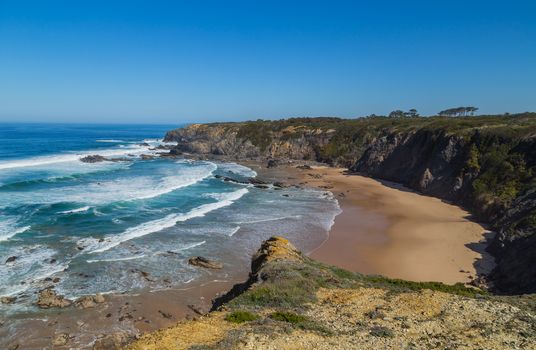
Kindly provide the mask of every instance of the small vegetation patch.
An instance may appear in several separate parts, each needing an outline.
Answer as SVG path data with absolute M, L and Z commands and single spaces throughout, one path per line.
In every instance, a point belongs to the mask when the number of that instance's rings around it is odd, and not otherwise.
M 271 318 L 278 321 L 289 322 L 287 323 L 297 324 L 306 321 L 307 319 L 306 317 L 299 315 L 296 314 L 291 312 L 277 311 L 270 315 Z
M 463 283 L 457 283 L 453 285 L 449 285 L 438 282 L 416 282 L 397 279 L 391 279 L 380 276 L 368 276 L 364 278 L 370 282 L 386 287 L 390 287 L 401 290 L 419 290 L 426 289 L 470 297 L 474 297 L 479 296 L 486 295 L 488 293 L 479 289 L 466 287 Z
M 241 323 L 253 321 L 259 319 L 259 316 L 255 314 L 248 311 L 235 311 L 230 313 L 225 316 L 225 320 L 226 320 L 233 323 Z

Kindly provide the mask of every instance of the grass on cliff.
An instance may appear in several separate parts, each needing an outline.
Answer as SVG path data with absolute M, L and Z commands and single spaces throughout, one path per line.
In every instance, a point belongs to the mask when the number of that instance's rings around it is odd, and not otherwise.
M 307 258 L 303 263 L 286 261 L 273 263 L 263 271 L 264 282 L 248 290 L 231 301 L 228 305 L 233 309 L 239 309 L 248 308 L 253 310 L 268 307 L 282 309 L 299 309 L 312 302 L 316 302 L 316 293 L 319 288 L 358 288 L 362 286 L 383 288 L 393 292 L 400 292 L 427 289 L 469 297 L 485 296 L 487 293 L 478 289 L 466 287 L 462 284 L 448 285 L 438 282 L 415 282 L 376 276 L 366 276 L 323 264 Z

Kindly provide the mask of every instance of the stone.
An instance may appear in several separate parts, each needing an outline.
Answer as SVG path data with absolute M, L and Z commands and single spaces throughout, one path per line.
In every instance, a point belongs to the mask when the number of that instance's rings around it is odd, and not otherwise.
M 130 341 L 132 337 L 125 332 L 116 332 L 107 335 L 103 335 L 96 340 L 93 346 L 93 350 L 119 350 Z
M 188 263 L 191 265 L 205 268 L 214 269 L 222 269 L 224 265 L 220 262 L 215 261 L 204 257 L 198 256 L 197 257 L 193 257 L 188 260 Z

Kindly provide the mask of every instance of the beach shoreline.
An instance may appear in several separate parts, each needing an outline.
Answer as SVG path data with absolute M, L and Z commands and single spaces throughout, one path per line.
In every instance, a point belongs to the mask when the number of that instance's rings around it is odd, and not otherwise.
M 342 212 L 337 216 L 326 240 L 309 254 L 314 259 L 352 271 L 362 273 L 416 281 L 437 281 L 449 284 L 460 283 L 469 283 L 479 275 L 488 273 L 494 266 L 493 258 L 485 251 L 487 240 L 492 234 L 481 225 L 471 220 L 471 215 L 463 209 L 436 198 L 419 194 L 398 184 L 373 179 L 368 177 L 347 173 L 345 169 L 318 165 L 314 166 L 310 169 L 297 169 L 295 165 L 282 165 L 278 171 L 288 172 L 287 181 L 296 185 L 313 187 L 332 192 L 339 202 Z M 275 170 L 259 170 L 261 175 L 270 176 Z

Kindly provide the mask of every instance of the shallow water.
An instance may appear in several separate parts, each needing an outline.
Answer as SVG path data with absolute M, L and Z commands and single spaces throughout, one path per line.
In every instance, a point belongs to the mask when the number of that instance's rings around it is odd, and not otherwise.
M 266 189 L 223 181 L 214 175 L 222 175 L 244 180 L 257 174 L 250 169 L 237 164 L 179 159 L 141 160 L 139 156 L 157 152 L 149 149 L 161 144 L 160 139 L 171 126 L 117 126 L 0 124 L 0 296 L 17 296 L 17 302 L 12 305 L 0 305 L 0 315 L 6 317 L 37 311 L 33 305 L 38 290 L 52 284 L 59 293 L 71 298 L 97 293 L 134 293 L 182 287 L 202 277 L 204 272 L 187 264 L 187 257 L 201 255 L 222 261 L 228 271 L 248 263 L 251 255 L 261 241 L 273 235 L 284 235 L 305 251 L 310 251 L 324 240 L 338 210 L 337 201 L 325 192 L 300 188 Z M 128 161 L 87 164 L 78 160 L 89 153 L 115 157 L 127 157 Z M 15 262 L 5 262 L 10 257 L 16 257 Z

